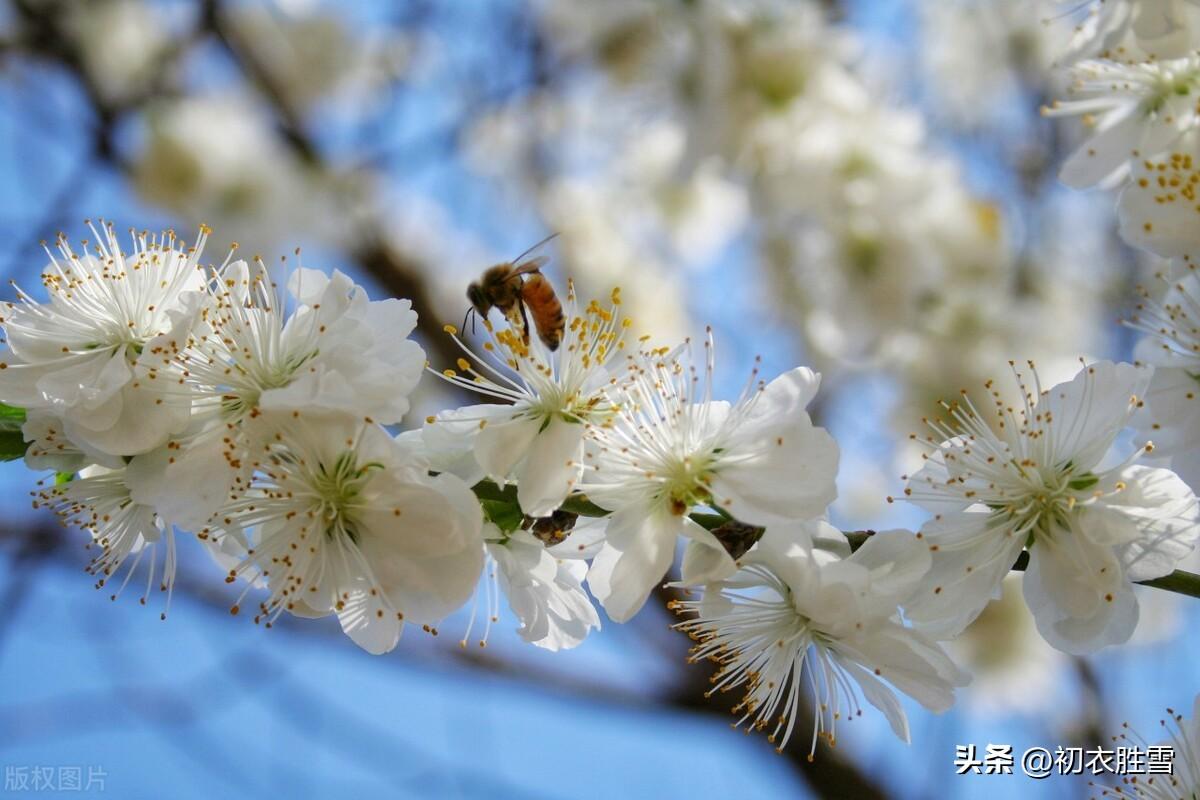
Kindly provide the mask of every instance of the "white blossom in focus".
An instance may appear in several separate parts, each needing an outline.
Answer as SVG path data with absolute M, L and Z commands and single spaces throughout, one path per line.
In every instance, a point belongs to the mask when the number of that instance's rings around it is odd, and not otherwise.
M 1022 399 L 1015 407 L 1004 403 L 993 389 L 995 409 L 985 415 L 967 397 L 946 406 L 948 420 L 931 421 L 926 464 L 908 480 L 905 496 L 935 515 L 920 530 L 933 555 L 933 566 L 922 590 L 906 608 L 909 618 L 939 636 L 955 636 L 997 595 L 1001 582 L 1024 548 L 1031 558 L 1023 582 L 1025 598 L 1045 639 L 1064 652 L 1084 653 L 1129 640 L 1138 621 L 1138 606 L 1131 582 L 1164 576 L 1193 549 L 1200 530 L 1200 508 L 1191 490 L 1172 471 L 1135 465 L 1149 444 L 1115 467 L 1101 469 L 1099 464 L 1142 400 L 1153 371 L 1124 364 L 1101 362 L 1084 367 L 1073 380 L 1043 391 L 1031 364 L 1032 384 L 1014 368 Z
M 249 476 L 248 431 L 262 416 L 299 410 L 340 412 L 386 425 L 398 423 L 409 408 L 408 398 L 424 371 L 425 353 L 410 337 L 418 318 L 407 299 L 369 300 L 366 291 L 337 269 L 331 276 L 315 269 L 299 268 L 289 273 L 287 289 L 293 304 L 271 283 L 265 269 L 239 261 L 227 265 L 213 277 L 199 321 L 183 346 L 162 349 L 162 367 L 180 374 L 194 401 L 191 433 L 176 442 L 177 454 L 166 467 L 173 491 L 161 499 L 168 516 L 186 527 L 201 528 L 221 505 L 244 489 Z
M 1070 99 L 1056 102 L 1043 111 L 1048 116 L 1081 115 L 1091 130 L 1089 136 L 1064 163 L 1059 176 L 1064 183 L 1075 188 L 1085 188 L 1098 185 L 1110 186 L 1127 177 L 1129 164 L 1141 154 L 1151 154 L 1172 149 L 1183 134 L 1196 127 L 1200 100 L 1200 55 L 1192 54 L 1178 59 L 1140 63 L 1109 61 L 1085 61 L 1072 68 L 1073 81 L 1068 91 Z
M 730 577 L 704 586 L 702 599 L 671 602 L 675 612 L 694 617 L 676 626 L 697 641 L 689 660 L 711 659 L 719 665 L 711 692 L 737 690 L 746 692 L 743 701 L 733 708 L 739 724 L 765 732 L 781 752 L 797 726 L 813 730 L 810 757 L 820 736 L 835 744 L 838 722 L 861 715 L 860 695 L 884 714 L 898 738 L 909 741 L 908 721 L 894 690 L 905 693 L 933 712 L 946 711 L 954 702 L 954 688 L 966 685 L 969 677 L 956 667 L 935 641 L 901 622 L 897 606 L 918 587 L 930 563 L 928 552 L 909 531 L 888 531 L 874 535 L 858 551 L 841 560 L 813 548 L 808 538 L 814 530 L 829 538 L 842 536 L 824 522 L 807 525 L 768 526 L 763 538 L 739 561 L 740 569 Z M 809 695 L 813 721 L 797 719 L 801 695 Z
M 250 546 L 243 561 L 230 571 L 227 580 L 264 578 L 270 593 L 255 618 L 269 624 L 285 611 L 310 618 L 336 614 L 344 632 L 366 651 L 377 654 L 392 650 L 406 621 L 430 627 L 470 599 L 485 561 L 479 501 L 462 481 L 451 475 L 429 476 L 427 467 L 380 427 L 348 416 L 302 413 L 279 424 L 251 452 L 254 480 L 247 490 L 223 509 L 219 527 L 199 533 L 219 540 L 244 531 Z
M 1168 748 L 1171 752 L 1171 771 L 1167 773 L 1137 775 L 1122 777 L 1119 785 L 1108 787 L 1105 793 L 1117 798 L 1129 798 L 1139 800 L 1194 800 L 1200 796 L 1200 695 L 1193 702 L 1192 717 L 1188 719 L 1170 707 L 1166 709 L 1167 717 L 1159 723 L 1169 738 L 1152 743 L 1126 723 L 1119 734 L 1113 738 L 1120 746 L 1137 748 L 1144 751 L 1153 746 Z
M 97 579 L 96 588 L 110 587 L 112 601 L 144 570 L 144 578 L 138 577 L 133 588 L 141 590 L 140 603 L 145 605 L 154 590 L 166 592 L 166 602 L 160 617 L 166 619 L 173 591 L 177 561 L 176 543 L 171 523 L 156 512 L 154 501 L 154 486 L 157 480 L 159 460 L 156 452 L 135 457 L 117 470 L 93 465 L 79 471 L 79 475 L 64 483 L 54 481 L 34 492 L 35 506 L 44 505 L 54 510 L 64 523 L 88 531 L 100 553 L 89 562 L 85 570 Z
M 489 558 L 484 589 L 489 601 L 489 620 L 494 621 L 496 603 L 501 592 L 521 624 L 518 632 L 525 641 L 551 651 L 573 648 L 581 643 L 592 629 L 600 629 L 599 617 L 582 583 L 588 566 L 582 559 L 555 556 L 555 549 L 547 546 L 527 530 L 519 529 L 504 533 L 492 523 L 484 525 L 484 537 Z M 461 644 L 465 646 L 470 633 L 469 628 Z M 480 644 L 486 643 L 486 629 Z M 570 553 L 570 549 L 562 549 L 558 552 Z
M 76 254 L 62 234 L 57 242 L 60 255 L 43 272 L 42 279 L 50 299 L 41 304 L 19 289 L 20 302 L 5 304 L 0 321 L 7 335 L 8 353 L 0 354 L 0 400 L 11 405 L 52 414 L 61 420 L 66 437 L 77 445 L 115 455 L 136 455 L 156 448 L 189 423 L 190 397 L 176 387 L 177 374 L 161 364 L 158 341 L 185 341 L 206 275 L 198 264 L 208 231 L 203 228 L 194 248 L 167 232 L 160 235 L 132 234 L 132 249 L 125 253 L 112 226 L 104 224 L 82 254 Z
M 1068 62 L 1091 57 L 1121 57 L 1156 59 L 1167 59 L 1181 56 L 1192 47 L 1193 31 L 1200 30 L 1197 26 L 1197 0 L 1065 0 L 1053 0 L 1048 9 L 1051 14 L 1048 24 L 1073 22 L 1075 26 L 1063 58 Z
M 70 440 L 66 435 L 63 421 L 52 414 L 36 410 L 27 411 L 26 419 L 21 428 L 24 439 L 28 444 L 24 458 L 26 466 L 34 470 L 53 470 L 60 473 L 73 474 L 89 466 L 96 465 L 111 469 L 120 469 L 125 463 L 122 457 L 109 454 Z
M 1154 375 L 1145 396 L 1145 407 L 1132 419 L 1140 432 L 1157 443 L 1156 456 L 1179 456 L 1200 446 L 1200 380 L 1195 376 L 1200 375 L 1200 279 L 1190 261 L 1184 261 L 1179 279 L 1159 278 L 1166 291 L 1159 297 L 1145 290 L 1128 324 L 1146 334 L 1135 349 L 1139 361 L 1155 366 Z
M 1200 183 L 1200 166 L 1194 154 L 1200 153 L 1200 130 L 1192 129 L 1178 140 L 1171 149 L 1155 154 L 1146 153 L 1133 160 L 1131 167 L 1131 179 L 1122 191 L 1118 203 L 1119 233 L 1127 243 L 1167 258 L 1193 257 L 1200 252 L 1200 199 L 1197 195 L 1197 187 Z
M 733 570 L 733 561 L 712 534 L 687 516 L 694 506 L 713 506 L 743 523 L 758 526 L 789 519 L 811 519 L 821 516 L 836 495 L 837 445 L 826 431 L 813 425 L 805 409 L 818 390 L 819 376 L 805 368 L 795 368 L 764 385 L 753 372 L 740 398 L 734 403 L 712 400 L 712 338 L 705 342 L 705 368 L 702 376 L 687 357 L 662 349 L 629 356 L 628 371 L 611 393 L 618 412 L 609 423 L 590 426 L 591 449 L 583 488 L 594 502 L 614 512 L 608 521 L 605 547 L 594 557 L 587 584 L 612 619 L 621 623 L 634 615 L 671 564 L 680 534 L 691 540 L 683 564 L 684 581 L 692 582 Z
M 444 454 L 447 448 L 471 447 L 483 472 L 501 485 L 515 477 L 521 510 L 533 517 L 545 517 L 556 509 L 580 480 L 583 472 L 584 437 L 589 423 L 604 422 L 613 412 L 605 391 L 615 376 L 609 362 L 624 350 L 624 335 L 631 322 L 619 314 L 620 293 L 612 292 L 613 305 L 606 309 L 594 301 L 580 312 L 573 290 L 569 290 L 564 307 L 565 327 L 560 347 L 551 352 L 531 329 L 529 343 L 524 342 L 519 332 L 505 325 L 497 331 L 489 320 L 482 320 L 486 335 L 481 356 L 470 350 L 451 325 L 446 329 L 470 359 L 458 359 L 458 370 L 446 369 L 441 375 L 456 386 L 503 402 L 464 407 L 426 420 L 425 443 L 429 450 Z

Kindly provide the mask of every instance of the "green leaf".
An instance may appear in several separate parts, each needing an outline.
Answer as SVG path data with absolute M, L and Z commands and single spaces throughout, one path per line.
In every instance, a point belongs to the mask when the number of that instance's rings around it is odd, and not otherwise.
M 9 406 L 0 402 L 0 431 L 15 431 L 19 433 L 22 426 L 26 418 L 26 411 L 22 408 Z
M 0 461 L 10 461 L 23 458 L 27 447 L 20 430 L 7 430 L 0 427 Z

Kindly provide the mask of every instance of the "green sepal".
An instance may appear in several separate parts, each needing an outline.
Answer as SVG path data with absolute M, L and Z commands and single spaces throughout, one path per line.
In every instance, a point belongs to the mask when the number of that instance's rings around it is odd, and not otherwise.
M 26 452 L 27 445 L 19 428 L 14 430 L 0 427 L 0 461 L 10 461 L 23 458 Z
M 1099 477 L 1091 473 L 1086 473 L 1075 478 L 1068 482 L 1068 488 L 1075 491 L 1084 491 L 1096 485 L 1099 481 Z
M 0 431 L 20 431 L 22 426 L 26 419 L 26 413 L 25 409 L 0 403 Z
M 502 531 L 507 533 L 520 528 L 524 520 L 524 516 L 519 507 L 512 503 L 502 501 L 484 499 L 480 501 L 485 517 Z

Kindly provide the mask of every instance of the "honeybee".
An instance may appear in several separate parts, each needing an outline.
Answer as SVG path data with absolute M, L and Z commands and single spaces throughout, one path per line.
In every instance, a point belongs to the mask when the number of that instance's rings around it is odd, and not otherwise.
M 551 516 L 542 518 L 532 518 L 526 517 L 526 523 L 533 535 L 547 547 L 557 545 L 564 541 L 572 532 L 578 518 L 577 514 L 559 509 L 553 512 Z
M 468 315 L 473 311 L 485 319 L 493 307 L 500 309 L 512 327 L 520 332 L 523 342 L 527 345 L 530 340 L 528 317 L 532 316 L 538 336 L 549 350 L 555 351 L 561 342 L 566 326 L 562 306 L 550 282 L 539 272 L 549 259 L 543 255 L 525 260 L 528 255 L 558 235 L 552 234 L 510 262 L 501 263 L 488 268 L 479 280 L 468 285 L 467 297 L 471 304 Z

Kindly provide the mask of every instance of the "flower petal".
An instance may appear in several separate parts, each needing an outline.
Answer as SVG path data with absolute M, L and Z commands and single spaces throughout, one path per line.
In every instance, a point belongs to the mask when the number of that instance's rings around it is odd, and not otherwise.
M 1081 510 L 1080 528 L 1093 541 L 1102 544 L 1116 544 L 1118 558 L 1127 571 L 1127 578 L 1132 581 L 1148 580 L 1168 574 L 1193 551 L 1200 536 L 1200 504 L 1190 488 L 1173 471 L 1134 465 L 1123 470 L 1120 477 L 1127 488 Z
M 822 516 L 837 494 L 835 482 L 839 457 L 837 444 L 826 430 L 812 426 L 806 414 L 786 425 L 763 431 L 754 441 L 740 444 L 729 453 L 729 467 L 718 467 L 712 481 L 712 492 L 715 502 L 740 521 L 756 525 L 765 525 L 787 519 L 808 519 Z
M 1042 636 L 1053 646 L 1065 652 L 1079 655 L 1090 653 L 1105 646 L 1126 642 L 1136 627 L 1138 616 L 1137 600 L 1111 547 L 1093 543 L 1084 536 L 1068 531 L 1062 541 L 1039 538 L 1030 550 L 1030 562 L 1023 581 L 1024 596 Z
M 682 532 L 688 539 L 681 566 L 681 583 L 695 585 L 722 580 L 737 571 L 738 566 L 712 532 L 688 518 L 684 523 Z
M 1145 394 L 1153 374 L 1153 369 L 1124 363 L 1101 361 L 1086 366 L 1070 381 L 1056 385 L 1038 401 L 1037 410 L 1040 415 L 1048 415 L 1054 422 L 1046 427 L 1051 442 L 1047 449 L 1061 462 L 1071 461 L 1078 470 L 1085 471 L 1094 468 L 1111 446 L 1117 435 L 1127 424 L 1139 401 Z
M 625 622 L 640 610 L 656 584 L 661 581 L 673 561 L 676 541 L 682 525 L 682 519 L 665 509 L 641 506 L 632 506 L 611 515 L 607 531 L 607 543 L 593 561 L 587 577 L 589 587 L 610 618 L 617 622 Z
M 927 522 L 921 529 L 923 540 L 932 548 L 930 569 L 917 592 L 904 605 L 906 615 L 919 629 L 939 639 L 953 638 L 977 617 L 990 600 L 1000 597 L 1003 578 L 1009 572 L 1023 547 L 1024 541 L 1005 529 L 992 526 L 989 512 L 960 512 Z
M 523 512 L 532 517 L 547 517 L 559 507 L 583 474 L 582 445 L 584 425 L 568 422 L 556 416 L 550 419 L 549 424 L 537 434 L 529 446 L 524 461 L 518 470 L 518 501 Z
M 518 413 L 506 420 L 491 422 L 479 432 L 476 442 L 476 457 L 488 476 L 497 482 L 502 484 L 506 482 L 515 465 L 523 458 L 542 427 L 542 420 L 523 414 Z

